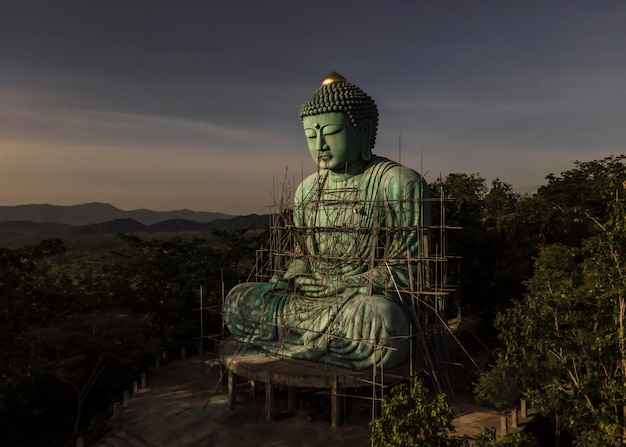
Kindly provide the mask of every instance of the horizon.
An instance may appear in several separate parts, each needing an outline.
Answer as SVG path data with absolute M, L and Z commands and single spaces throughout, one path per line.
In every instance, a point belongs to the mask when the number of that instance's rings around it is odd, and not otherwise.
M 38 206 L 47 206 L 67 208 L 88 205 L 101 205 L 110 206 L 124 212 L 141 211 L 168 212 L 181 212 L 186 211 L 198 213 L 221 214 L 230 216 L 230 214 L 218 211 L 196 210 L 186 208 L 176 209 L 158 210 L 144 207 L 138 208 L 127 209 L 119 207 L 114 204 L 105 202 L 99 202 L 90 202 L 70 204 L 39 203 L 27 203 L 12 205 L 4 205 L 0 204 L 0 207 L 15 207 Z M 256 213 L 248 213 L 245 215 L 254 214 Z M 268 212 L 263 214 L 269 214 Z
M 10 204 L 0 203 L 0 207 L 39 206 L 74 207 L 76 206 L 98 204 L 111 206 L 122 211 L 139 211 L 144 210 L 148 211 L 165 212 L 190 211 L 192 212 L 221 214 L 235 216 L 244 216 L 254 214 L 271 214 L 270 210 L 276 204 L 269 204 L 265 206 L 268 210 L 264 212 L 259 212 L 251 211 L 239 213 L 231 213 L 219 210 L 213 210 L 186 208 L 169 208 L 165 209 L 149 208 L 144 206 L 132 207 L 123 207 L 111 202 L 96 201 L 97 200 L 77 203 L 60 203 L 44 202 L 14 203 Z M 490 179 L 483 176 L 478 172 L 462 172 L 451 172 L 446 175 L 457 174 L 478 175 L 485 180 L 487 187 L 491 189 L 491 182 L 495 180 L 499 180 L 512 186 L 514 192 L 521 195 L 530 194 L 535 194 L 540 187 L 545 186 L 547 182 L 527 187 L 526 190 L 521 190 L 514 185 L 498 176 L 494 177 Z M 606 154 L 608 155 L 588 160 L 573 160 L 570 166 L 559 172 L 549 172 L 545 174 L 544 180 L 547 180 L 548 176 L 553 175 L 558 178 L 565 172 L 575 168 L 575 163 L 600 160 L 610 156 L 616 156 L 620 154 Z M 434 178 L 430 180 L 426 179 L 430 185 L 435 179 Z M 290 184 L 290 187 L 295 185 Z
M 107 205 L 123 211 L 139 211 L 143 210 L 152 211 L 181 211 L 204 212 L 223 214 L 226 214 L 212 211 L 196 210 L 185 208 L 177 209 L 157 210 L 150 208 L 141 207 L 141 208 L 126 209 L 119 207 L 112 203 L 95 201 L 93 202 L 88 202 L 69 204 L 58 204 L 46 202 L 47 203 L 24 203 L 13 205 L 4 205 L 0 204 L 0 207 L 6 207 L 29 206 L 49 206 L 66 207 L 70 207 L 86 205 Z
M 616 0 L 594 3 L 572 0 L 508 2 L 488 0 L 479 3 L 456 0 L 376 3 L 317 1 L 307 13 L 298 4 L 276 2 L 277 8 L 249 0 L 231 3 L 172 3 L 161 0 L 137 0 L 133 2 L 83 2 L 69 0 L 64 8 L 43 0 L 0 3 L 4 26 L 0 28 L 0 185 L 2 205 L 109 203 L 122 210 L 206 210 L 232 215 L 267 214 L 279 185 L 287 178 L 294 186 L 314 169 L 298 117 L 298 110 L 330 71 L 337 71 L 370 95 L 378 103 L 380 121 L 375 154 L 395 160 L 421 173 L 429 183 L 451 173 L 478 174 L 489 183 L 497 178 L 526 194 L 545 184 L 546 176 L 571 170 L 574 164 L 626 153 L 626 89 L 622 86 L 626 77 L 626 2 Z

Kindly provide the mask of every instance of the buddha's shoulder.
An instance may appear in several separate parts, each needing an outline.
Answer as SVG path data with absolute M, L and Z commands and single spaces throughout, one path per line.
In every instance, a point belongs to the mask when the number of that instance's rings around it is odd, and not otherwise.
M 300 189 L 309 190 L 316 185 L 317 185 L 321 182 L 323 182 L 323 176 L 321 176 L 319 172 L 314 172 L 307 177 L 302 180 L 297 189 Z
M 388 159 L 387 158 L 374 156 L 366 171 L 370 175 L 380 176 L 381 180 L 388 182 L 404 182 L 423 181 L 422 176 L 413 169 Z
M 321 182 L 321 178 L 318 172 L 315 172 L 307 177 L 298 185 L 296 189 L 295 194 L 296 199 L 305 197 Z

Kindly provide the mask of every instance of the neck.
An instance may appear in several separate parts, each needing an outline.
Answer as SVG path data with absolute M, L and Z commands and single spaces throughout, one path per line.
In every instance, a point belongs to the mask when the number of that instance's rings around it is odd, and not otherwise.
M 328 170 L 329 178 L 335 181 L 343 181 L 363 172 L 367 164 L 367 162 L 359 158 L 359 159 L 349 165 L 347 165 L 342 169 Z

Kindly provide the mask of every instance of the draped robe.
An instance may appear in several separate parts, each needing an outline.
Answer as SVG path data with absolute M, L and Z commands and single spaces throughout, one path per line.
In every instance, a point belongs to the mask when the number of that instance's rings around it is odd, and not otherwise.
M 296 241 L 297 254 L 285 274 L 285 278 L 310 275 L 332 284 L 336 280 L 346 283 L 345 291 L 328 296 L 318 297 L 309 296 L 282 282 L 240 284 L 230 291 L 225 302 L 225 321 L 234 338 L 271 353 L 359 370 L 382 364 L 386 367 L 398 366 L 407 360 L 410 313 L 401 291 L 406 290 L 417 269 L 415 261 L 420 255 L 420 240 L 429 218 L 428 206 L 423 200 L 428 194 L 426 182 L 415 171 L 381 157 L 373 157 L 362 172 L 355 175 L 331 175 L 323 169 L 313 174 L 300 183 L 295 195 L 293 235 Z

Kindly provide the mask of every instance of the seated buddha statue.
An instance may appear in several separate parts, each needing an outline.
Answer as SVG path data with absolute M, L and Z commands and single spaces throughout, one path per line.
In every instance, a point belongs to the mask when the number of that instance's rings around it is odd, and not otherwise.
M 300 116 L 309 151 L 318 168 L 299 185 L 294 195 L 293 224 L 288 228 L 295 241 L 295 253 L 287 268 L 268 282 L 251 282 L 238 285 L 227 294 L 224 307 L 225 321 L 234 339 L 268 353 L 357 370 L 381 366 L 391 369 L 408 361 L 412 301 L 404 294 L 415 280 L 425 232 L 429 217 L 427 183 L 414 170 L 373 154 L 378 124 L 378 108 L 370 96 L 333 71 L 300 109 Z

